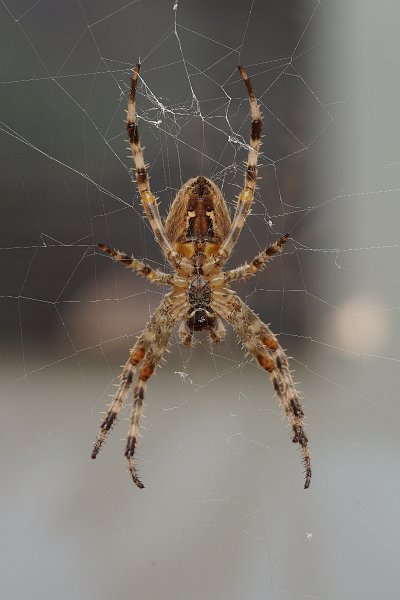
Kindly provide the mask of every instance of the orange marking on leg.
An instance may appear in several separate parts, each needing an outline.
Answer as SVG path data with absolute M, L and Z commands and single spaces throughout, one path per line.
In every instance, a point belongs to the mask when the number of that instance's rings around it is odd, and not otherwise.
M 146 382 L 153 373 L 155 368 L 155 364 L 153 362 L 147 364 L 141 369 L 139 379 Z
M 133 352 L 132 353 L 129 360 L 131 364 L 136 365 L 142 360 L 145 354 L 145 350 L 144 348 L 140 348 L 138 349 L 137 349 Z
M 258 353 L 257 358 L 258 362 L 260 366 L 269 372 L 273 371 L 274 370 L 275 366 L 274 362 L 270 357 L 259 354 Z
M 263 345 L 267 347 L 269 349 L 275 351 L 278 347 L 278 343 L 274 338 L 268 337 L 263 337 L 262 340 Z

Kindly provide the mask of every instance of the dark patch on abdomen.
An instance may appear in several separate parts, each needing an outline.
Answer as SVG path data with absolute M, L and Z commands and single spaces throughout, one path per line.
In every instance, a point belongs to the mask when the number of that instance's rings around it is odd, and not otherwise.
M 204 329 L 209 329 L 213 327 L 215 322 L 214 317 L 211 317 L 206 314 L 205 310 L 201 309 L 197 309 L 194 316 L 188 319 L 188 326 L 191 331 L 200 331 Z
M 206 215 L 213 212 L 213 201 L 211 196 L 207 195 L 208 196 L 195 196 L 191 197 L 188 203 L 188 212 L 196 213 L 194 217 L 189 217 L 187 234 L 187 238 L 192 241 L 205 242 L 214 242 L 214 232 L 213 221 L 210 215 Z M 203 187 L 199 185 L 196 191 L 203 191 Z

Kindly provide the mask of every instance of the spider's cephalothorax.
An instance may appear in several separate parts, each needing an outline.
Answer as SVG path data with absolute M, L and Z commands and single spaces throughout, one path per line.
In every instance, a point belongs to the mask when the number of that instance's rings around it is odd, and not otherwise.
M 225 334 L 224 321 L 232 326 L 248 352 L 268 374 L 292 432 L 292 441 L 300 445 L 305 471 L 305 488 L 309 487 L 311 479 L 311 464 L 308 442 L 303 426 L 304 416 L 302 406 L 291 375 L 286 355 L 272 331 L 230 288 L 231 282 L 248 278 L 263 268 L 272 257 L 281 251 L 289 236 L 284 235 L 249 262 L 227 272 L 222 269 L 238 238 L 252 204 L 257 178 L 257 159 L 261 142 L 262 116 L 246 71 L 239 66 L 240 74 L 247 88 L 250 104 L 252 123 L 244 186 L 238 197 L 232 222 L 227 206 L 220 190 L 212 181 L 202 176 L 191 179 L 182 186 L 172 204 L 164 225 L 160 216 L 156 199 L 151 192 L 136 122 L 136 92 L 140 66 L 136 65 L 133 72 L 126 124 L 136 172 L 136 179 L 143 207 L 157 241 L 174 271 L 170 274 L 156 270 L 136 259 L 102 244 L 98 246 L 114 259 L 155 283 L 170 286 L 171 291 L 167 293 L 136 342 L 120 375 L 120 384 L 103 420 L 92 453 L 92 459 L 96 457 L 108 433 L 118 417 L 133 381 L 134 371 L 139 370 L 133 390 L 133 405 L 125 453 L 132 479 L 140 489 L 144 487 L 138 476 L 134 458 L 147 382 L 154 372 L 167 346 L 172 329 L 179 323 L 179 337 L 182 343 L 192 345 L 195 332 L 206 330 L 212 343 L 222 340 Z

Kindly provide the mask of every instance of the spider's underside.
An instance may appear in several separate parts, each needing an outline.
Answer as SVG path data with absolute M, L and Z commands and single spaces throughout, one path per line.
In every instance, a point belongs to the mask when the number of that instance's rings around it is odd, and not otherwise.
M 140 66 L 136 65 L 133 72 L 126 124 L 136 172 L 136 179 L 143 207 L 148 218 L 154 234 L 175 273 L 169 274 L 151 268 L 142 262 L 103 244 L 98 246 L 117 261 L 157 284 L 170 286 L 171 290 L 167 293 L 136 342 L 120 375 L 120 383 L 101 425 L 91 456 L 95 458 L 120 412 L 133 381 L 134 372 L 139 368 L 133 392 L 133 405 L 125 453 L 132 479 L 139 488 L 144 487 L 137 474 L 134 457 L 147 382 L 154 372 L 167 346 L 173 327 L 179 322 L 179 338 L 184 345 L 194 344 L 194 332 L 207 330 L 211 343 L 221 341 L 225 335 L 224 320 L 231 325 L 248 352 L 269 375 L 276 393 L 292 430 L 294 442 L 300 445 L 305 471 L 305 488 L 309 487 L 311 479 L 311 465 L 307 439 L 303 426 L 304 414 L 301 403 L 293 382 L 286 355 L 272 332 L 229 286 L 230 282 L 247 278 L 264 268 L 269 259 L 281 250 L 289 235 L 283 236 L 248 263 L 228 271 L 221 270 L 233 249 L 252 204 L 257 178 L 257 160 L 261 142 L 262 117 L 249 78 L 244 68 L 238 67 L 248 91 L 252 121 L 249 151 L 246 167 L 244 187 L 238 198 L 232 222 L 227 206 L 220 190 L 212 181 L 202 176 L 191 179 L 182 186 L 173 202 L 164 225 L 160 217 L 156 200 L 151 192 L 136 122 L 135 97 Z

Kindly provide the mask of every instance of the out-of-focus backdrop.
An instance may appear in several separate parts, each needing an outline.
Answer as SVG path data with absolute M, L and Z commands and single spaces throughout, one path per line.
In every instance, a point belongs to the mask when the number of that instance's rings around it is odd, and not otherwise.
M 265 2 L 258 0 L 212 2 L 208 0 L 77 2 L 5 0 L 0 7 L 2 69 L 0 74 L 2 206 L 0 251 L 1 389 L 1 598 L 73 599 L 258 600 L 399 598 L 399 371 L 400 107 L 398 26 L 400 9 L 396 0 Z M 95 462 L 89 456 L 100 418 L 130 347 L 161 298 L 161 291 L 116 265 L 96 248 L 99 240 L 166 269 L 143 215 L 134 183 L 123 124 L 131 68 L 140 59 L 142 67 L 137 101 L 141 139 L 163 216 L 182 182 L 199 173 L 213 178 L 223 191 L 231 210 L 242 184 L 250 121 L 245 87 L 237 72 L 237 64 L 246 65 L 261 105 L 265 123 L 258 190 L 254 207 L 230 264 L 240 264 L 288 230 L 293 238 L 280 258 L 248 283 L 235 285 L 243 298 L 268 322 L 288 351 L 304 401 L 314 469 L 312 487 L 304 492 L 301 462 L 264 373 L 251 363 L 231 333 L 224 344 L 211 348 L 203 337 L 192 351 L 184 349 L 173 335 L 167 362 L 149 384 L 138 464 L 146 489 L 136 490 L 127 473 L 123 453 L 127 422 L 123 417 Z

